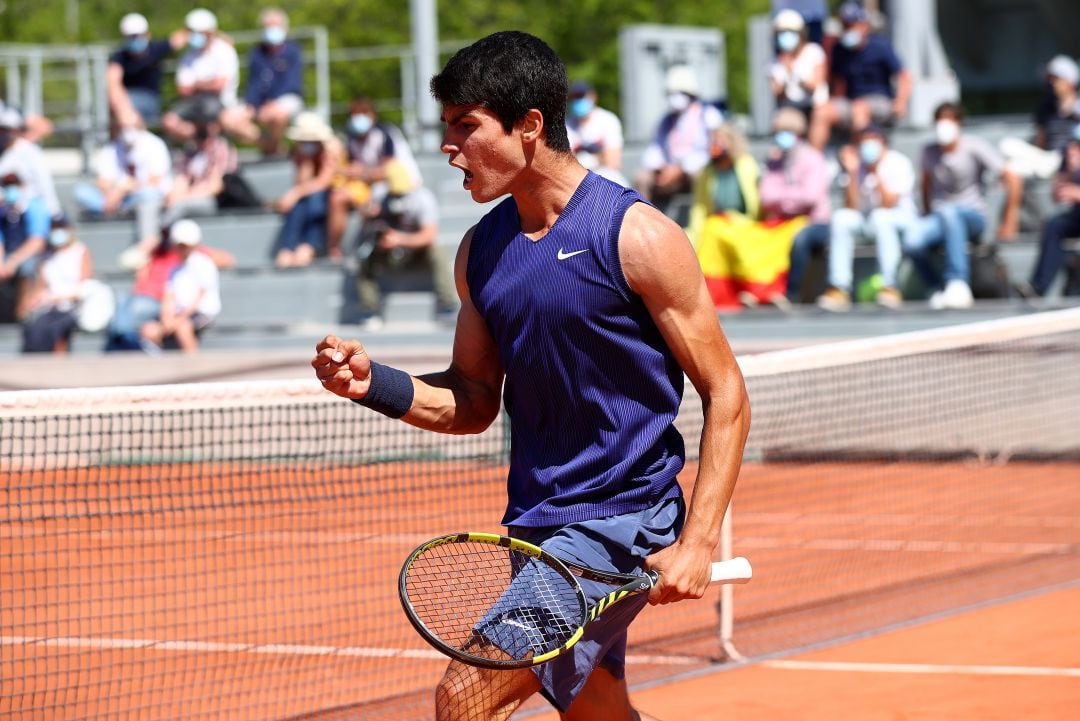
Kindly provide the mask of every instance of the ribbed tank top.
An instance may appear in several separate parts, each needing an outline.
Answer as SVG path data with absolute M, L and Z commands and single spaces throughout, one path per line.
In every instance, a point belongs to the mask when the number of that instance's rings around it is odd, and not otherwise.
M 474 231 L 466 270 L 471 297 L 499 350 L 505 373 L 503 396 L 511 427 L 511 452 L 505 525 L 544 527 L 642 510 L 680 493 L 675 477 L 683 465 L 684 444 L 673 424 L 683 394 L 683 373 L 642 301 L 628 286 L 619 260 L 618 237 L 625 212 L 641 195 L 589 172 L 547 234 L 536 242 L 522 234 L 515 199 L 507 198 L 481 219 Z

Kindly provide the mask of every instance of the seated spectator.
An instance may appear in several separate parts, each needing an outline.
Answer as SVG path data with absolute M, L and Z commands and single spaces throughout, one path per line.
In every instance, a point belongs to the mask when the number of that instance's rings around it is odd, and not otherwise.
M 62 210 L 50 169 L 43 150 L 38 144 L 27 137 L 27 128 L 25 119 L 21 112 L 11 106 L 0 109 L 0 176 L 11 174 L 18 175 L 23 181 L 29 194 L 42 199 L 51 217 L 62 216 Z
M 410 268 L 420 269 L 430 275 L 436 295 L 436 321 L 452 321 L 456 313 L 457 299 L 449 258 L 438 244 L 438 205 L 434 193 L 424 186 L 415 184 L 407 168 L 392 160 L 385 168 L 388 191 L 381 202 L 377 213 L 365 222 L 356 251 L 357 258 L 360 262 L 358 273 L 358 292 L 363 321 L 369 329 L 381 328 L 383 305 L 380 278 L 389 271 Z
M 129 13 L 120 20 L 119 30 L 124 39 L 123 44 L 110 55 L 106 75 L 107 97 L 111 113 L 127 125 L 140 122 L 146 127 L 156 127 L 161 121 L 163 63 L 170 55 L 181 48 L 186 40 L 186 32 L 175 31 L 168 39 L 156 40 L 152 37 L 147 19 L 139 13 Z
M 828 16 L 828 10 L 826 0 L 771 0 L 771 13 L 774 17 L 786 10 L 792 10 L 798 13 L 805 22 L 807 33 L 807 38 L 809 42 L 821 45 L 824 35 L 824 23 Z
M 373 101 L 369 98 L 360 96 L 350 103 L 344 150 L 345 158 L 334 179 L 330 200 L 328 223 L 328 257 L 336 260 L 341 258 L 340 244 L 346 228 L 350 212 L 354 209 L 370 208 L 375 213 L 387 192 L 386 165 L 391 160 L 395 160 L 409 172 L 414 184 L 420 185 L 423 181 L 413 153 L 402 132 L 392 124 L 379 120 Z
M 326 252 L 328 199 L 332 181 L 337 173 L 341 155 L 340 146 L 332 130 L 316 112 L 302 112 L 286 133 L 286 137 L 293 142 L 292 158 L 295 170 L 293 186 L 275 202 L 275 209 L 285 216 L 277 238 L 275 264 L 279 268 L 308 266 L 316 256 Z
M 30 284 L 36 276 L 39 257 L 46 246 L 51 224 L 49 213 L 43 200 L 32 194 L 18 174 L 9 173 L 0 178 L 3 193 L 0 199 L 0 283 L 13 283 L 15 304 L 11 316 L 23 317 Z
M 819 307 L 831 311 L 844 311 L 850 309 L 853 278 L 854 248 L 858 238 L 875 244 L 882 287 L 877 292 L 876 302 L 882 307 L 894 309 L 902 305 L 902 296 L 897 287 L 897 276 L 901 255 L 901 236 L 910 231 L 917 217 L 914 195 L 915 175 L 911 161 L 901 153 L 888 147 L 885 133 L 878 126 L 870 125 L 859 134 L 858 146 L 846 145 L 839 150 L 839 159 L 844 175 L 841 180 L 845 187 L 845 207 L 836 210 L 832 217 L 828 258 L 828 289 L 816 300 Z
M 271 8 L 260 12 L 259 24 L 262 29 L 262 42 L 252 48 L 248 61 L 247 85 L 243 103 L 225 110 L 222 116 L 222 123 L 227 133 L 246 143 L 258 144 L 264 156 L 280 155 L 285 131 L 292 120 L 303 108 L 302 80 L 303 60 L 300 47 L 287 39 L 288 17 L 281 9 Z
M 1070 141 L 1066 144 L 1063 164 L 1053 183 L 1053 194 L 1055 202 L 1069 206 L 1065 211 L 1053 217 L 1046 223 L 1042 233 L 1038 259 L 1032 271 L 1030 282 L 1023 282 L 1017 285 L 1017 291 L 1025 298 L 1039 298 L 1047 293 L 1065 263 L 1065 251 L 1063 244 L 1066 239 L 1080 236 L 1080 126 L 1076 126 Z
M 617 115 L 597 105 L 597 94 L 593 86 L 583 80 L 573 84 L 570 89 L 566 121 L 567 132 L 571 148 L 580 163 L 586 168 L 621 185 L 628 186 L 629 182 L 621 172 L 623 141 L 622 123 Z
M 195 123 L 196 129 L 194 143 L 186 147 L 175 167 L 172 187 L 164 200 L 163 226 L 170 226 L 182 218 L 215 215 L 218 210 L 218 198 L 225 188 L 225 175 L 238 172 L 238 156 L 235 147 L 221 134 L 221 125 L 215 118 Z M 152 248 L 144 248 L 147 252 Z
M 145 262 L 147 250 L 155 246 L 159 239 L 161 206 L 164 198 L 171 190 L 172 182 L 170 153 L 164 141 L 139 124 L 123 125 L 113 122 L 110 129 L 112 138 L 96 157 L 96 180 L 94 184 L 80 183 L 74 187 L 74 197 L 83 210 L 95 217 L 112 218 L 134 215 L 136 228 L 135 245 L 123 254 L 120 263 L 126 267 L 134 268 Z
M 850 0 L 841 6 L 839 16 L 843 26 L 843 32 L 838 46 L 833 49 L 830 67 L 830 99 L 812 119 L 810 142 L 820 149 L 824 149 L 834 127 L 839 127 L 855 135 L 870 124 L 890 125 L 906 117 L 911 90 L 911 78 L 898 58 L 890 41 L 882 35 L 872 32 L 867 12 L 857 3 Z
M 162 299 L 160 318 L 144 323 L 140 329 L 141 343 L 151 353 L 161 349 L 167 341 L 174 341 L 183 353 L 195 353 L 199 348 L 199 334 L 216 319 L 222 309 L 218 267 L 208 255 L 195 250 L 202 240 L 201 228 L 192 220 L 184 218 L 170 228 L 170 240 L 182 260 L 169 276 Z
M 808 41 L 805 21 L 796 10 L 784 10 L 775 16 L 773 23 L 775 38 L 776 57 L 769 69 L 770 84 L 777 108 L 792 107 L 802 112 L 809 122 L 815 110 L 822 108 L 829 99 L 826 65 L 826 54 L 819 44 Z
M 786 298 L 797 303 L 801 297 L 803 278 L 811 256 L 816 251 L 822 252 L 828 247 L 831 206 L 829 195 L 830 176 L 824 154 L 806 142 L 807 124 L 805 116 L 795 108 L 781 108 L 775 113 L 773 121 L 773 141 L 766 161 L 760 189 L 763 222 L 779 225 L 796 221 L 801 224 L 792 240 L 787 279 Z M 783 306 L 783 300 L 776 296 L 772 301 Z
M 239 73 L 239 60 L 233 45 L 219 34 L 216 16 L 205 8 L 196 8 L 185 16 L 187 53 L 181 58 L 176 75 L 177 90 L 181 98 L 163 117 L 162 124 L 164 132 L 175 141 L 187 142 L 194 138 L 196 118 L 218 117 L 223 111 L 236 105 Z
M 1035 132 L 1032 142 L 1012 137 L 1002 139 L 999 146 L 1011 170 L 1022 178 L 1037 178 L 1048 179 L 1054 177 L 1061 168 L 1065 147 L 1070 141 L 1074 129 L 1080 122 L 1080 67 L 1070 56 L 1058 55 L 1051 59 L 1046 67 L 1047 92 L 1034 114 Z
M 117 300 L 116 309 L 106 331 L 105 352 L 143 349 L 140 334 L 141 328 L 148 323 L 159 319 L 167 282 L 172 273 L 181 263 L 183 258 L 170 236 L 171 228 L 165 228 L 161 242 L 151 252 L 147 264 L 135 271 L 134 281 L 130 291 L 121 294 Z M 218 269 L 234 268 L 235 258 L 228 252 L 200 243 L 194 247 L 194 252 L 206 254 Z M 158 350 L 157 346 L 146 346 L 152 351 Z
M 54 129 L 53 123 L 46 116 L 30 113 L 23 113 L 17 106 L 7 103 L 0 98 L 0 116 L 7 109 L 15 110 L 22 119 L 22 128 L 19 135 L 33 143 L 40 143 L 46 138 L 51 135 Z
M 719 109 L 702 101 L 697 78 L 692 68 L 685 65 L 676 65 L 668 69 L 665 84 L 669 112 L 661 119 L 652 140 L 642 156 L 641 169 L 635 176 L 635 188 L 663 211 L 674 196 L 690 191 L 697 174 L 710 162 L 711 132 L 723 124 L 723 117 Z
M 23 353 L 52 353 L 63 354 L 69 351 L 71 337 L 78 324 L 76 314 L 81 296 L 82 284 L 93 276 L 92 260 L 88 248 L 80 241 L 66 220 L 58 219 L 53 222 L 48 238 L 48 245 L 39 262 L 36 279 L 26 299 L 26 312 L 23 322 Z
M 972 241 L 978 242 L 987 227 L 984 175 L 1000 178 L 1007 191 L 1005 211 L 998 233 L 999 240 L 1011 240 L 1017 236 L 1021 187 L 1020 179 L 1005 168 L 1003 160 L 990 144 L 980 138 L 961 133 L 964 111 L 956 104 L 944 103 L 935 110 L 935 142 L 924 147 L 921 158 L 923 206 L 928 211 L 902 240 L 905 253 L 912 259 L 923 280 L 931 291 L 930 306 L 935 309 L 966 308 L 973 304 L 967 246 Z M 939 274 L 929 256 L 929 250 L 944 246 L 944 272 Z

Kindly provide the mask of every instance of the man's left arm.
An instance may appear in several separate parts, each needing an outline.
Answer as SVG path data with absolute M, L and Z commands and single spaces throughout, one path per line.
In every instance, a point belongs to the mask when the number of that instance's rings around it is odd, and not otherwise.
M 619 241 L 620 260 L 628 284 L 642 299 L 679 364 L 702 398 L 704 417 L 697 474 L 683 531 L 673 545 L 647 558 L 646 566 L 661 573 L 661 580 L 649 595 L 651 603 L 667 603 L 687 598 L 700 598 L 708 588 L 711 562 L 720 537 L 720 528 L 737 480 L 750 423 L 750 408 L 742 374 L 718 321 L 695 252 L 680 227 L 651 206 L 638 203 L 627 210 Z

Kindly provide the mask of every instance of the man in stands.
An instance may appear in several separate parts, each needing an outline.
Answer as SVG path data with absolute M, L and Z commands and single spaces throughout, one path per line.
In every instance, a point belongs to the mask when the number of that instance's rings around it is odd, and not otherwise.
M 125 122 L 134 122 L 133 115 L 138 115 L 147 127 L 157 126 L 160 122 L 162 105 L 161 84 L 165 59 L 185 45 L 186 33 L 181 30 L 175 32 L 166 40 L 156 40 L 152 38 L 147 19 L 139 13 L 130 13 L 122 17 L 119 28 L 124 40 L 123 45 L 109 56 L 109 62 L 106 72 L 106 83 L 109 106 L 112 113 Z
M 216 15 L 203 8 L 196 8 L 188 13 L 185 19 L 187 52 L 181 59 L 176 76 L 177 89 L 181 98 L 163 118 L 162 125 L 166 134 L 177 141 L 186 142 L 192 139 L 195 133 L 194 117 L 218 117 L 224 109 L 230 108 L 236 104 L 239 72 L 238 56 L 233 46 L 219 35 Z
M 63 213 L 53 180 L 52 174 L 41 146 L 28 137 L 28 129 L 25 116 L 13 106 L 0 108 L 0 176 L 11 174 L 18 175 L 25 184 L 30 195 L 42 198 L 50 217 L 58 217 Z
M 44 201 L 31 193 L 23 179 L 18 174 L 10 173 L 0 178 L 0 282 L 14 287 L 4 297 L 13 303 L 0 314 L 10 320 L 23 315 L 25 301 L 32 281 L 36 275 L 39 256 L 45 248 L 51 225 L 49 214 Z

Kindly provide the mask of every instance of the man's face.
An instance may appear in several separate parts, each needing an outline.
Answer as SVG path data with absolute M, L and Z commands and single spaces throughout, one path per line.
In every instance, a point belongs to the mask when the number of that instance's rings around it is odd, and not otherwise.
M 489 202 L 507 193 L 511 182 L 526 165 L 527 157 L 520 124 L 508 134 L 495 114 L 486 108 L 443 105 L 442 118 L 446 125 L 441 150 L 449 156 L 449 164 L 465 173 L 463 187 L 468 190 L 476 202 Z

